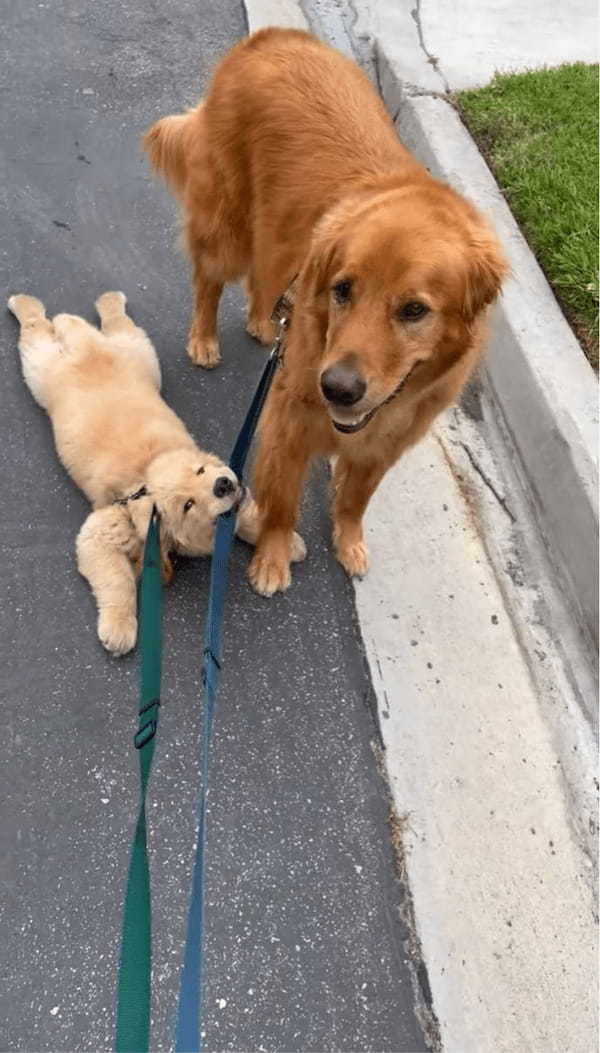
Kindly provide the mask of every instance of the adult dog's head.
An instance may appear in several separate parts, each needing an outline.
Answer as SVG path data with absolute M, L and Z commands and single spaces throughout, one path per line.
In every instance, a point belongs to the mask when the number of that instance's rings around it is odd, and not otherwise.
M 433 385 L 472 345 L 479 318 L 498 293 L 506 268 L 494 235 L 473 207 L 449 188 L 431 179 L 413 186 L 380 190 L 368 190 L 340 202 L 319 224 L 299 282 L 298 297 L 319 328 L 322 353 L 316 372 L 321 396 L 336 430 L 349 433 L 362 429 L 386 403 L 403 389 L 421 392 Z

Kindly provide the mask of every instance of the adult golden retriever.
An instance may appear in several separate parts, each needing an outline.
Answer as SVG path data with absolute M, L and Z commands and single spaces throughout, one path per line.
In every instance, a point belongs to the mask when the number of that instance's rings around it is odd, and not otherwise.
M 248 331 L 264 342 L 272 340 L 272 306 L 296 275 L 295 305 L 283 361 L 265 408 L 253 481 L 260 517 L 260 536 L 248 575 L 256 590 L 266 596 L 289 587 L 292 535 L 306 466 L 314 455 L 337 455 L 333 475 L 334 543 L 337 557 L 349 574 L 363 575 L 369 563 L 360 523 L 367 503 L 386 470 L 427 431 L 434 417 L 457 396 L 480 356 L 487 309 L 498 292 L 506 268 L 495 237 L 476 210 L 453 190 L 430 177 L 398 140 L 383 105 L 358 67 L 305 32 L 266 28 L 238 44 L 220 61 L 203 102 L 187 113 L 163 118 L 148 130 L 144 142 L 152 163 L 182 201 L 185 243 L 193 263 L 194 307 L 187 351 L 194 362 L 209 368 L 219 361 L 215 314 L 224 282 L 245 276 L 248 296 Z

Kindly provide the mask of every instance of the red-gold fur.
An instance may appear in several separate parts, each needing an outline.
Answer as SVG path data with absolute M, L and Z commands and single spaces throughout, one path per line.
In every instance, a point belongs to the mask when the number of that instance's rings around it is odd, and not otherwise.
M 506 268 L 494 236 L 474 208 L 451 189 L 431 178 L 398 140 L 383 105 L 357 66 L 302 32 L 268 28 L 235 46 L 220 63 L 204 100 L 187 114 L 163 118 L 148 131 L 144 141 L 152 163 L 182 200 L 185 241 L 193 263 L 195 302 L 187 353 L 204 367 L 217 364 L 216 310 L 224 282 L 245 276 L 248 295 L 248 330 L 265 343 L 274 335 L 269 318 L 275 301 L 298 273 L 294 313 L 281 369 L 264 412 L 253 484 L 261 515 L 261 534 L 248 575 L 258 591 L 267 594 L 288 587 L 291 538 L 306 466 L 313 455 L 337 455 L 333 478 L 334 542 L 338 558 L 350 574 L 363 574 L 368 564 L 360 523 L 370 497 L 387 469 L 428 430 L 434 417 L 457 396 L 480 356 L 487 308 L 498 293 Z M 334 410 L 321 395 L 320 380 L 324 370 L 351 355 L 367 384 L 358 405 Z M 341 304 L 331 288 L 341 281 L 351 281 L 351 295 Z M 357 434 L 340 433 L 332 424 L 353 425 L 375 411 Z M 406 319 L 400 312 L 414 302 L 426 309 L 422 318 Z M 407 376 L 403 390 L 386 403 Z

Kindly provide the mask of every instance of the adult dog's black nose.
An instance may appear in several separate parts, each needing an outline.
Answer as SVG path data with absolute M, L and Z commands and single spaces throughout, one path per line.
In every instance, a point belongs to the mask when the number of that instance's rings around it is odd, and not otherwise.
M 215 497 L 222 498 L 229 494 L 233 493 L 235 489 L 235 484 L 228 476 L 221 476 L 216 479 L 213 488 L 213 493 Z
M 358 402 L 363 396 L 366 390 L 366 383 L 355 366 L 346 362 L 340 362 L 328 368 L 321 376 L 321 387 L 323 394 L 328 401 L 337 405 L 350 406 Z

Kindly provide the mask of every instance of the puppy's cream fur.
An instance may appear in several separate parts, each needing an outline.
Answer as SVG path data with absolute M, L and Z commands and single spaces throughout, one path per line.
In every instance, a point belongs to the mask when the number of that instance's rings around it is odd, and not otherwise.
M 242 494 L 235 474 L 214 455 L 201 450 L 159 393 L 161 378 L 157 355 L 147 335 L 125 313 L 125 295 L 108 291 L 95 302 L 101 323 L 100 331 L 76 315 L 60 314 L 50 321 L 40 300 L 24 295 L 12 296 L 7 304 L 21 325 L 19 345 L 24 379 L 37 403 L 50 415 L 58 457 L 94 507 L 77 537 L 78 570 L 89 581 L 98 603 L 98 634 L 105 647 L 114 654 L 124 654 L 133 648 L 137 635 L 136 580 L 153 502 L 160 513 L 161 569 L 163 581 L 169 581 L 172 573 L 169 552 L 176 551 L 186 555 L 205 555 L 212 551 L 216 517 L 239 504 Z M 236 522 L 236 533 L 251 545 L 257 541 L 258 526 L 255 502 L 249 497 L 241 505 Z M 231 481 L 231 491 L 222 497 L 214 496 L 215 481 L 221 477 Z M 120 505 L 113 502 L 136 492 L 145 485 L 149 495 Z M 296 535 L 295 557 L 304 558 L 303 541 Z

